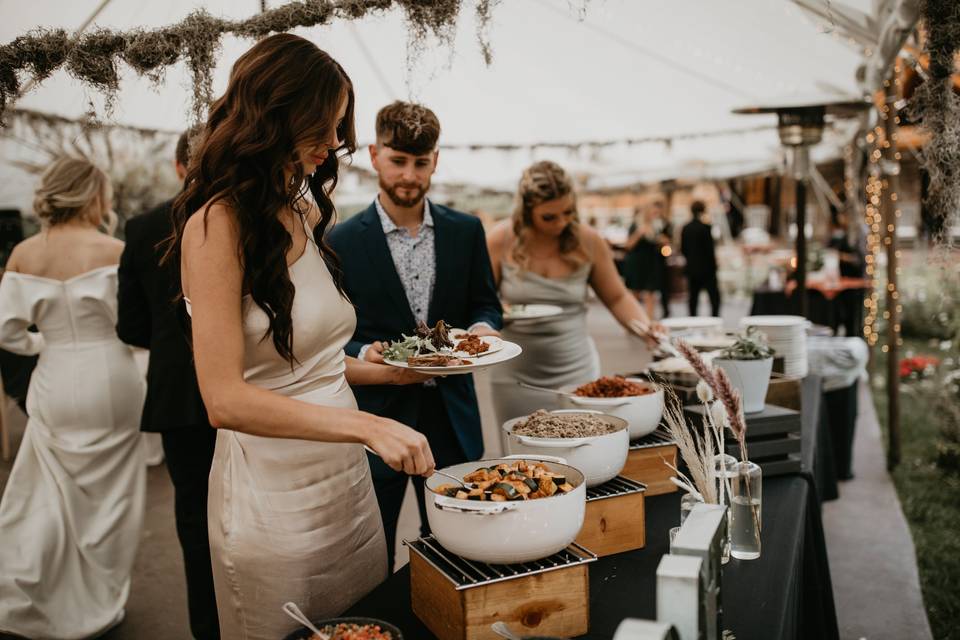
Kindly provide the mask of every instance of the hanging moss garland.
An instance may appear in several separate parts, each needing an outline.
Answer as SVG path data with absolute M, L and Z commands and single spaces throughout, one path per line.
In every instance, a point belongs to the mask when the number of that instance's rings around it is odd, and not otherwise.
M 930 139 L 923 149 L 923 165 L 930 179 L 926 203 L 935 216 L 946 222 L 950 214 L 960 210 L 960 99 L 953 90 L 952 75 L 955 69 L 955 60 L 960 48 L 960 3 L 955 0 L 926 0 L 923 4 L 922 13 L 926 31 L 926 48 L 930 58 L 930 77 L 916 90 L 911 107 L 912 116 L 930 133 Z
M 70 74 L 107 95 L 109 105 L 119 88 L 118 62 L 125 62 L 138 73 L 156 81 L 161 81 L 165 69 L 181 60 L 186 60 L 193 77 L 193 114 L 196 121 L 202 120 L 213 97 L 212 78 L 222 35 L 227 33 L 253 39 L 302 27 L 327 24 L 336 19 L 354 20 L 398 6 L 405 12 L 410 31 L 410 48 L 415 54 L 430 34 L 452 44 L 457 19 L 463 0 L 306 0 L 289 3 L 238 22 L 217 18 L 202 10 L 193 12 L 177 24 L 152 30 L 135 30 L 127 32 L 99 29 L 73 39 L 63 30 L 35 30 L 0 47 L 0 117 L 12 101 L 19 97 L 21 89 L 20 72 L 29 71 L 39 82 L 64 65 Z M 493 0 L 478 0 L 477 14 L 483 54 L 489 65 L 490 50 L 482 35 L 489 21 Z

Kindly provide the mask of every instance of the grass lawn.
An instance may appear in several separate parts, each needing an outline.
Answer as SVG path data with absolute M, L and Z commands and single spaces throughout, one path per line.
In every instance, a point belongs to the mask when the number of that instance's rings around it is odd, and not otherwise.
M 942 417 L 933 400 L 937 394 L 951 393 L 935 380 L 904 381 L 901 385 L 901 463 L 892 475 L 914 539 L 923 595 L 934 638 L 938 640 L 960 640 L 960 520 L 960 476 L 946 474 L 935 464 Z M 905 340 L 901 354 L 930 354 L 942 359 L 945 367 L 951 357 L 956 365 L 960 356 L 955 340 L 950 351 L 941 351 L 939 345 L 923 340 Z M 873 394 L 881 424 L 886 435 L 887 403 L 885 387 L 873 388 Z M 886 373 L 886 357 L 878 349 L 874 373 Z M 953 391 L 953 397 L 960 401 L 960 396 Z M 876 381 L 884 376 L 874 375 Z

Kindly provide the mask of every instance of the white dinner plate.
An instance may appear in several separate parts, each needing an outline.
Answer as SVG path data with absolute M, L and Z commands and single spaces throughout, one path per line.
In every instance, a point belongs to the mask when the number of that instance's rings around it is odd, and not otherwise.
M 537 320 L 551 317 L 559 315 L 563 313 L 563 308 L 557 305 L 543 304 L 515 304 L 508 307 L 503 316 L 504 322 Z
M 462 358 L 470 363 L 468 364 L 452 366 L 412 366 L 405 362 L 389 360 L 383 360 L 386 364 L 397 367 L 411 369 L 418 372 L 444 376 L 446 375 L 469 374 L 513 359 L 522 353 L 522 349 L 518 344 L 502 339 L 502 346 L 497 352 L 487 356 Z

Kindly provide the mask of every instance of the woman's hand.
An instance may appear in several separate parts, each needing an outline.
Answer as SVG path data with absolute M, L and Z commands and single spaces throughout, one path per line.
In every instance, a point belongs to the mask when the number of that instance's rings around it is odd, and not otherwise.
M 412 369 L 394 367 L 387 365 L 382 365 L 392 370 L 388 372 L 389 378 L 388 384 L 401 385 L 420 384 L 436 377 L 432 374 L 422 373 Z
M 396 421 L 372 416 L 373 421 L 363 443 L 380 457 L 391 468 L 408 474 L 429 477 L 435 468 L 435 462 L 426 437 L 422 434 Z

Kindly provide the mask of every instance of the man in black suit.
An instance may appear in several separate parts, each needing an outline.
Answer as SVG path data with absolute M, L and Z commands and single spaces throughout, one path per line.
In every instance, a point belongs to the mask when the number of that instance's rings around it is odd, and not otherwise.
M 681 251 L 687 261 L 685 271 L 688 280 L 689 296 L 689 316 L 697 316 L 699 297 L 701 290 L 706 289 L 710 300 L 712 316 L 719 316 L 720 308 L 720 295 L 716 276 L 717 268 L 714 244 L 710 225 L 704 223 L 701 219 L 705 211 L 705 204 L 699 200 L 692 202 L 691 209 L 693 220 L 683 227 L 681 238 Z
M 126 223 L 126 243 L 119 266 L 118 313 L 117 331 L 121 341 L 150 350 L 147 393 L 141 423 L 142 431 L 160 432 L 168 471 L 174 486 L 176 525 L 185 565 L 191 634 L 198 640 L 218 639 L 219 631 L 207 530 L 207 497 L 208 477 L 215 447 L 216 431 L 210 426 L 199 390 L 186 331 L 186 317 L 183 302 L 174 302 L 180 291 L 179 265 L 159 263 L 164 251 L 162 244 L 173 232 L 170 214 L 171 200 L 131 219 Z M 188 133 L 184 133 L 177 143 L 175 167 L 181 180 L 185 177 L 188 158 Z
M 496 335 L 502 324 L 502 311 L 497 294 L 480 219 L 428 201 L 425 197 L 437 164 L 440 126 L 434 112 L 420 105 L 396 101 L 379 111 L 376 123 L 377 142 L 368 149 L 381 186 L 377 199 L 365 211 L 333 229 L 328 240 L 342 261 L 345 291 L 357 309 L 357 330 L 346 348 L 347 355 L 379 363 L 386 342 L 414 333 L 418 320 L 432 326 L 441 319 L 451 327 L 466 328 L 479 335 Z M 432 380 L 418 387 L 365 386 L 353 388 L 361 410 L 395 419 L 426 434 L 438 468 L 481 458 L 483 449 L 480 419 L 472 375 L 458 375 Z M 378 457 L 369 457 L 387 541 L 389 563 L 393 567 L 397 525 L 408 476 L 391 470 Z M 413 478 L 420 512 L 422 533 L 428 532 L 422 478 Z

